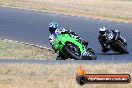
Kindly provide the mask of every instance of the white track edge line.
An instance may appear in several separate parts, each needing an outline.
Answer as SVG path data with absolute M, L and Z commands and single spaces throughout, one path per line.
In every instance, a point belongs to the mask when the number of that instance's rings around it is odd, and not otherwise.
M 20 43 L 26 45 L 33 46 L 41 49 L 45 49 L 53 52 L 54 50 L 53 49 L 42 46 L 37 45 L 24 42 L 15 41 L 13 40 L 0 38 L 2 40 L 11 42 Z

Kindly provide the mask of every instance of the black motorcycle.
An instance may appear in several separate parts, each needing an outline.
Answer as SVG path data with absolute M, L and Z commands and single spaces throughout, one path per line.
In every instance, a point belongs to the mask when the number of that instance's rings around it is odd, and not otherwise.
M 107 43 L 109 46 L 110 44 L 110 49 L 116 52 L 119 52 L 121 54 L 128 54 L 129 53 L 127 49 L 127 44 L 123 44 L 125 43 L 123 42 L 119 39 L 120 34 L 119 36 L 119 33 L 115 33 L 115 34 L 111 31 L 107 31 L 106 35 Z

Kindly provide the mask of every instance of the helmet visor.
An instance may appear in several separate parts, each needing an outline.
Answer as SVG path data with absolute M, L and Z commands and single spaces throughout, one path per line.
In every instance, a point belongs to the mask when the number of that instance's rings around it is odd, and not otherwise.
M 49 28 L 50 33 L 55 33 L 56 28 Z
M 105 34 L 105 31 L 100 31 L 98 32 L 102 35 Z

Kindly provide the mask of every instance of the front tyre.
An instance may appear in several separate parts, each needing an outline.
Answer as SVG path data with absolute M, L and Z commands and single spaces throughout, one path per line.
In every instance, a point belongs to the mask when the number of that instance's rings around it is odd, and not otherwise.
M 66 44 L 63 49 L 64 49 L 64 50 L 68 57 L 69 55 L 69 57 L 74 59 L 77 60 L 82 60 L 82 58 L 80 56 L 80 51 L 78 47 L 72 44 Z

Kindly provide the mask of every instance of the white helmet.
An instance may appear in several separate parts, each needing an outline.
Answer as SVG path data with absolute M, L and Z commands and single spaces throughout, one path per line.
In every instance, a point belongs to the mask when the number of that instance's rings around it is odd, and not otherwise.
M 99 27 L 99 32 L 101 35 L 105 34 L 106 30 L 106 28 L 104 27 L 100 28 Z

